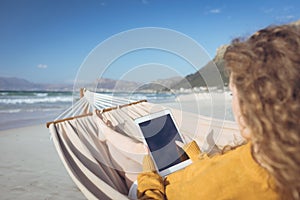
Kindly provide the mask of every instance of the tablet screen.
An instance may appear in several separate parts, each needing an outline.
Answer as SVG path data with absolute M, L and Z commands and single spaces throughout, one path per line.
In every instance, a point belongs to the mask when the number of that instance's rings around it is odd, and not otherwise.
M 139 123 L 140 127 L 153 158 L 157 166 L 159 171 L 161 171 L 177 164 L 183 161 L 188 159 L 188 157 L 183 150 L 176 145 L 175 140 L 183 142 L 175 125 L 170 114 L 166 114 L 157 118 L 151 119 L 151 120 Z

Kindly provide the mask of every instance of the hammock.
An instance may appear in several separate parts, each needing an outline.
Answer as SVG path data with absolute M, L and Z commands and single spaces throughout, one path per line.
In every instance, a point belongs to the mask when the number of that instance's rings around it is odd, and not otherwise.
M 140 101 L 135 101 L 92 92 L 86 90 L 83 97 L 58 117 L 55 121 L 47 123 L 56 149 L 64 165 L 72 179 L 87 199 L 128 199 L 127 195 L 131 185 L 136 180 L 137 176 L 142 170 L 142 160 L 146 152 L 139 136 L 137 128 L 134 123 L 134 119 L 166 108 L 163 106 L 150 103 L 144 100 Z M 168 108 L 172 111 L 179 128 L 186 141 L 196 140 L 202 151 L 211 152 L 216 149 L 221 149 L 227 145 L 236 145 L 242 142 L 237 126 L 234 122 L 214 119 L 170 108 Z

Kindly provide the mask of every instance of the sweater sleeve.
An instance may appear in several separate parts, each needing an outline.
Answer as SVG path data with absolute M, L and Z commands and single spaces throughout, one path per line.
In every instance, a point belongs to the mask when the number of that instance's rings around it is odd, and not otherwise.
M 144 172 L 138 175 L 138 189 L 137 193 L 138 199 L 151 199 L 164 200 L 165 198 L 165 190 L 163 178 L 158 174 L 155 172 Z
M 155 171 L 155 169 L 153 161 L 149 155 L 146 155 L 143 160 L 143 173 L 139 174 L 138 177 L 138 199 L 165 199 L 165 190 L 164 181 L 162 177 Z M 194 141 L 193 141 L 183 146 L 183 150 L 187 153 L 191 160 L 194 161 L 198 159 L 199 158 L 200 150 L 196 142 Z
M 154 163 L 149 155 L 144 156 L 143 165 L 143 170 L 144 172 L 138 175 L 138 180 L 137 178 L 138 184 L 138 189 L 137 193 L 138 199 L 159 199 L 157 200 L 165 199 L 165 191 L 163 178 L 155 171 Z

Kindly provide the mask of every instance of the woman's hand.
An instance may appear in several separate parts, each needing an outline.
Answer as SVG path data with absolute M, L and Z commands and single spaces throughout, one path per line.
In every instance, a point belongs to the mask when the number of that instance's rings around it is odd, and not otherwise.
M 193 141 L 187 144 L 183 144 L 181 141 L 175 141 L 176 145 L 185 151 L 185 152 L 193 162 L 199 159 L 199 155 L 201 154 L 201 151 L 199 147 L 195 141 Z

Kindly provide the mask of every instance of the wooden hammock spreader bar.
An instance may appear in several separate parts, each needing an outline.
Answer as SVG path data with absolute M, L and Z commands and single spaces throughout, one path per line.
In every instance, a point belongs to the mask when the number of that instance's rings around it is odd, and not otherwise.
M 87 90 L 84 88 L 80 88 L 80 98 L 84 97 L 84 92 Z
M 141 100 L 127 104 L 122 105 L 108 108 L 106 108 L 100 111 L 101 112 L 106 112 L 116 109 L 125 107 L 133 105 L 144 102 L 147 102 L 147 100 Z
M 92 113 L 88 113 L 86 114 L 80 115 L 72 117 L 70 117 L 54 121 L 50 122 L 47 122 L 46 125 L 48 129 L 50 125 L 51 124 L 53 123 L 54 124 L 66 121 L 71 120 L 78 118 L 89 116 L 91 116 L 94 114 Z
M 94 114 L 92 113 L 88 113 L 86 114 L 80 115 L 72 117 L 70 117 L 54 121 L 50 122 L 48 122 L 46 123 L 46 127 L 49 128 L 50 124 L 54 124 L 66 121 L 71 120 L 78 118 L 89 116 L 91 116 Z M 96 111 L 101 113 L 110 111 L 116 109 L 125 107 L 133 105 L 144 102 L 147 102 L 147 100 L 142 100 L 134 102 L 128 104 L 120 105 L 121 106 L 112 107 L 101 110 L 102 111 L 96 110 Z

